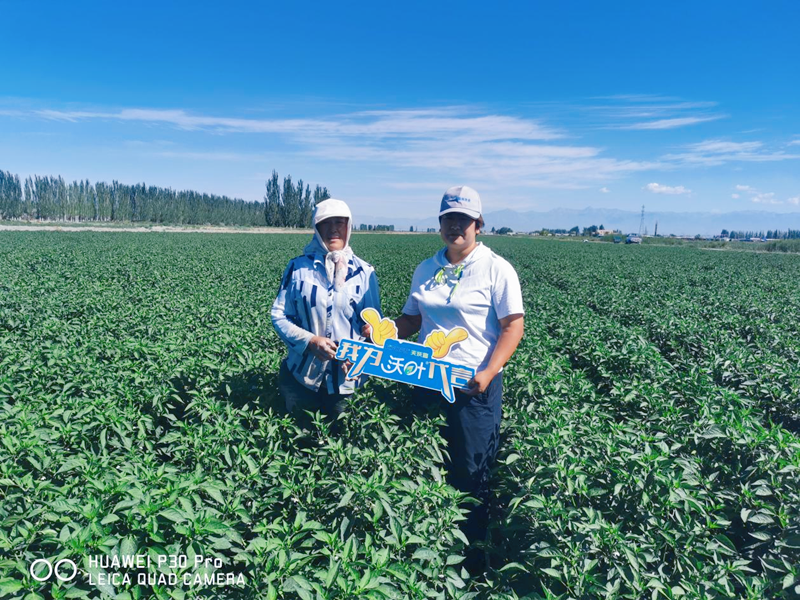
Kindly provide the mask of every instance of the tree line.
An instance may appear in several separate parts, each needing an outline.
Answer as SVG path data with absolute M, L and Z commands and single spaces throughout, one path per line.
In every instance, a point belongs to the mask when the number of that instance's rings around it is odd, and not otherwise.
M 795 230 L 789 229 L 786 231 L 777 230 L 757 231 L 730 231 L 723 229 L 720 236 L 732 239 L 767 238 L 768 239 L 800 239 L 800 230 Z
M 85 222 L 147 222 L 161 224 L 265 226 L 294 227 L 310 227 L 312 209 L 317 202 L 330 197 L 327 188 L 317 186 L 313 193 L 300 179 L 295 185 L 289 175 L 280 187 L 277 171 L 266 183 L 267 191 L 263 202 L 249 201 L 193 191 L 181 191 L 143 184 L 122 184 L 117 181 L 92 183 L 88 180 L 68 183 L 61 177 L 35 175 L 22 181 L 18 175 L 0 170 L 0 220 L 62 221 Z

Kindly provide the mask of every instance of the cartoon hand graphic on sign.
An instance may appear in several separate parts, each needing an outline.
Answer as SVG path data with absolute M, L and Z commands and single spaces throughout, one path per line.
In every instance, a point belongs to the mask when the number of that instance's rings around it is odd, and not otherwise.
M 382 347 L 387 339 L 397 339 L 398 333 L 397 328 L 393 320 L 386 318 L 381 319 L 380 315 L 377 310 L 370 308 L 362 310 L 361 315 L 365 322 L 371 326 L 372 330 L 371 336 L 373 343 Z
M 442 331 L 437 330 L 430 333 L 426 338 L 423 345 L 432 349 L 434 358 L 440 359 L 446 357 L 455 343 L 462 341 L 468 338 L 469 334 L 464 328 L 456 327 L 446 334 Z

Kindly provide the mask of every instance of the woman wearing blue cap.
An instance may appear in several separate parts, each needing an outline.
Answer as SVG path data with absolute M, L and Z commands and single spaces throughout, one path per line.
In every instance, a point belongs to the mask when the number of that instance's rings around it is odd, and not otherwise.
M 272 323 L 278 335 L 288 347 L 288 357 L 280 364 L 279 387 L 288 411 L 307 425 L 305 411 L 319 411 L 334 420 L 344 408 L 344 399 L 351 394 L 358 383 L 347 379 L 335 356 L 339 340 L 345 338 L 362 339 L 358 334 L 363 324 L 359 314 L 365 307 L 380 310 L 379 287 L 373 267 L 355 255 L 349 245 L 353 218 L 347 204 L 341 200 L 329 199 L 316 204 L 313 218 L 314 236 L 301 255 L 290 261 L 283 275 L 279 292 L 271 311 Z
M 450 457 L 450 481 L 454 486 L 478 499 L 480 504 L 474 507 L 462 529 L 471 543 L 485 541 L 488 525 L 489 474 L 498 449 L 502 396 L 502 369 L 516 349 L 523 335 L 523 302 L 518 276 L 511 264 L 475 239 L 483 226 L 481 201 L 477 191 L 466 186 L 448 188 L 441 202 L 439 214 L 440 232 L 445 247 L 417 267 L 413 276 L 411 290 L 401 317 L 396 320 L 399 337 L 405 338 L 419 331 L 419 341 L 435 330 L 449 331 L 456 327 L 463 327 L 470 335 L 452 348 L 446 360 L 476 369 L 476 373 L 466 390 L 457 390 L 454 404 L 446 403 L 438 392 L 415 387 L 414 396 L 421 401 L 442 403 L 446 408 L 448 426 L 445 431 Z M 473 545 L 468 554 L 467 568 L 473 573 L 482 571 L 485 566 L 485 554 Z M 368 325 L 363 332 L 371 332 Z

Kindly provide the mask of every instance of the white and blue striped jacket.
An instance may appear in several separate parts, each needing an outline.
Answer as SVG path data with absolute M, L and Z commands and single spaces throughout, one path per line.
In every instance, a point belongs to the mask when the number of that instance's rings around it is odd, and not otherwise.
M 338 341 L 344 338 L 363 340 L 360 332 L 364 323 L 360 316 L 362 309 L 370 307 L 380 310 L 380 300 L 378 282 L 373 267 L 353 254 L 348 263 L 348 271 L 343 289 L 337 292 L 328 278 L 325 267 L 325 250 L 315 238 L 304 250 L 304 255 L 295 258 L 290 261 L 282 277 L 280 289 L 271 309 L 272 322 L 276 332 L 288 348 L 287 365 L 294 378 L 308 388 L 317 391 L 324 380 L 329 393 L 350 394 L 360 382 L 347 381 L 337 361 L 321 361 L 305 350 L 314 334 Z

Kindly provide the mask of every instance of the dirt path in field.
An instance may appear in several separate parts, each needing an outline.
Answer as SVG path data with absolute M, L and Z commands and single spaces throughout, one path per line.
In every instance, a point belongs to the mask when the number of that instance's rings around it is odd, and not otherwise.
M 734 252 L 758 254 L 767 254 L 790 255 L 796 256 L 800 253 L 793 251 L 789 251 L 771 250 L 773 251 L 764 250 L 741 248 L 701 248 L 701 250 L 728 252 Z
M 107 226 L 55 224 L 49 225 L 6 225 L 0 224 L 0 231 L 51 231 L 74 232 L 88 231 L 105 232 L 134 232 L 138 233 L 161 232 L 190 233 L 249 233 L 253 234 L 276 233 L 291 233 L 308 234 L 312 233 L 312 229 L 292 229 L 260 227 L 244 228 L 220 227 L 194 227 L 160 226 L 124 227 Z
M 160 226 L 156 225 L 139 227 L 82 225 L 56 224 L 40 225 L 12 225 L 0 224 L 0 231 L 50 231 L 73 232 L 93 231 L 98 232 L 125 232 L 148 233 L 154 232 L 185 233 L 270 234 L 274 233 L 305 234 L 313 233 L 312 229 L 300 229 L 261 227 L 240 228 L 207 226 L 201 227 Z M 377 231 L 371 232 L 354 230 L 353 233 L 364 234 L 413 234 L 417 232 L 394 231 L 396 232 Z

